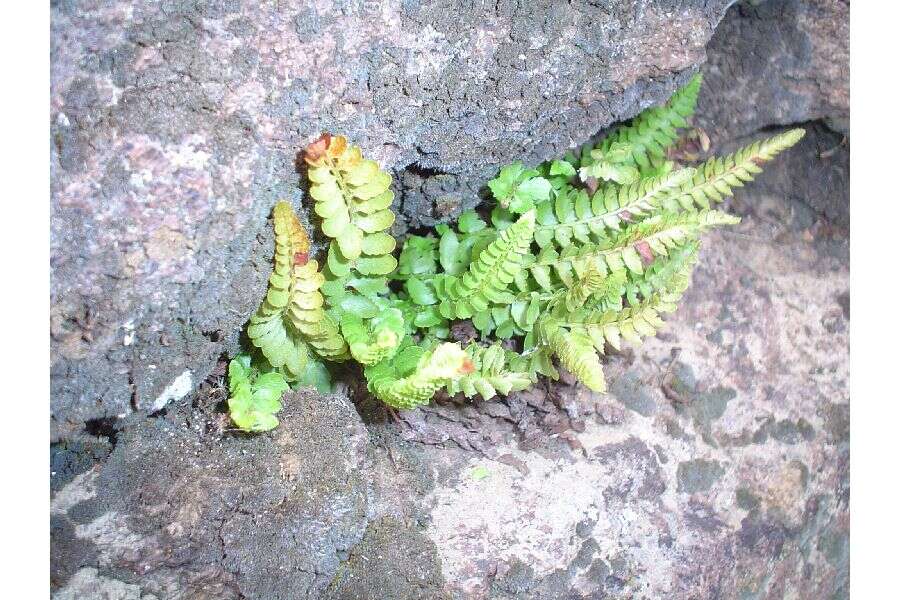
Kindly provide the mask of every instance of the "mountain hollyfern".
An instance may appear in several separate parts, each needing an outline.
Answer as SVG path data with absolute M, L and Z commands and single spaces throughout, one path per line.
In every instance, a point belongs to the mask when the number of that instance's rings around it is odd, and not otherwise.
M 620 350 L 623 340 L 637 344 L 665 325 L 660 315 L 676 310 L 697 259 L 701 234 L 710 228 L 739 223 L 738 218 L 713 208 L 760 172 L 762 165 L 803 138 L 804 130 L 791 130 L 694 167 L 675 163 L 672 150 L 693 112 L 701 81 L 698 75 L 663 106 L 648 109 L 595 144 L 531 169 L 519 163 L 505 167 L 488 185 L 497 202 L 488 216 L 470 210 L 461 214 L 455 228 L 440 224 L 432 234 L 408 236 L 395 257 L 397 243 L 389 231 L 393 223 L 391 177 L 342 136 L 323 135 L 304 150 L 314 213 L 328 242 L 323 269 L 311 256 L 308 235 L 287 202 L 275 206 L 275 263 L 265 298 L 246 330 L 258 353 L 234 365 L 232 416 L 238 428 L 260 432 L 276 425 L 277 394 L 286 384 L 331 388 L 326 363 L 352 359 L 361 364 L 369 392 L 392 407 L 408 409 L 428 402 L 437 391 L 487 399 L 527 388 L 541 375 L 558 379 L 558 364 L 595 392 L 607 390 L 600 357 L 611 348 Z M 448 341 L 453 323 L 470 319 L 476 335 L 464 345 Z

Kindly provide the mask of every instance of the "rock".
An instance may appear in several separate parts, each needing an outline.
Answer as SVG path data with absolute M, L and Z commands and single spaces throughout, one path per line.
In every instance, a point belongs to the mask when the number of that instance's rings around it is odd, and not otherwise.
M 642 416 L 649 417 L 656 411 L 656 403 L 647 390 L 646 383 L 637 379 L 634 373 L 626 373 L 614 381 L 611 385 L 610 391 L 623 405 Z
M 53 594 L 52 600 L 157 600 L 157 596 L 150 594 L 141 594 L 139 586 L 126 584 L 120 581 L 107 577 L 99 575 L 97 568 L 85 568 L 78 571 L 64 588 Z
M 262 297 L 273 240 L 265 220 L 277 199 L 303 200 L 294 163 L 296 151 L 324 130 L 343 133 L 396 174 L 398 205 L 409 225 L 430 224 L 479 203 L 478 191 L 501 165 L 520 159 L 530 164 L 561 153 L 608 125 L 665 99 L 704 58 L 704 47 L 730 1 L 673 0 L 600 3 L 584 0 L 568 4 L 547 0 L 525 4 L 397 1 L 312 4 L 285 0 L 264 5 L 234 0 L 199 3 L 182 0 L 159 2 L 68 0 L 51 4 L 51 438 L 78 436 L 87 421 L 155 411 L 187 394 L 207 377 L 221 353 L 236 351 L 239 330 Z
M 775 218 L 787 218 L 795 229 L 809 228 L 815 220 L 810 213 L 817 213 L 825 217 L 828 226 L 844 231 L 849 230 L 850 221 L 849 214 L 850 190 L 849 186 L 850 156 L 849 138 L 833 131 L 821 122 L 802 124 L 807 132 L 806 136 L 789 152 L 767 165 L 765 171 L 751 184 L 756 195 L 779 199 L 778 203 L 788 214 Z M 719 145 L 718 151 L 730 152 L 759 138 L 776 134 L 778 130 L 771 130 L 764 133 L 738 139 Z
M 343 398 L 298 392 L 286 395 L 281 425 L 271 433 L 258 436 L 207 434 L 198 414 L 142 420 L 123 433 L 106 463 L 80 475 L 54 495 L 51 511 L 55 525 L 51 555 L 51 581 L 59 587 L 58 598 L 106 598 L 75 593 L 87 578 L 114 582 L 120 587 L 161 598 L 182 597 L 248 598 L 268 600 L 318 598 L 366 531 L 369 501 L 368 436 L 353 407 Z
M 700 491 L 708 491 L 713 485 L 724 473 L 724 469 L 717 461 L 704 459 L 697 459 L 683 462 L 678 465 L 677 477 L 678 481 L 678 491 L 690 494 Z
M 831 129 L 849 135 L 849 0 L 763 0 L 737 2 L 722 20 L 708 46 L 708 62 L 703 66 L 704 84 L 698 104 L 697 121 L 715 140 L 722 141 L 749 135 L 763 128 L 820 120 L 826 121 Z
M 332 581 L 324 597 L 331 600 L 367 600 L 373 598 L 390 598 L 394 600 L 449 600 L 449 596 L 444 592 L 440 564 L 434 543 L 420 532 L 391 517 L 386 517 L 370 524 L 363 539 L 353 550 L 351 558 L 343 565 Z

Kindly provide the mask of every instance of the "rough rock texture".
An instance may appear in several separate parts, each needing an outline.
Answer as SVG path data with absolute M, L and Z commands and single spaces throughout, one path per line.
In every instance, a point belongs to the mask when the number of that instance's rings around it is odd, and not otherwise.
M 193 598 L 287 600 L 319 597 L 340 565 L 364 536 L 369 508 L 368 435 L 352 405 L 346 399 L 300 392 L 286 396 L 282 425 L 271 435 L 252 437 L 226 433 L 213 426 L 215 415 L 183 403 L 162 418 L 140 420 L 120 434 L 113 452 L 105 463 L 80 473 L 52 496 L 51 583 L 58 589 L 54 598 Z M 138 590 L 145 595 L 115 595 L 112 590 Z
M 51 3 L 51 432 L 54 439 L 80 434 L 86 421 L 121 416 L 135 410 L 155 411 L 190 392 L 208 373 L 223 350 L 234 349 L 238 331 L 262 295 L 269 247 L 265 219 L 277 198 L 301 199 L 293 162 L 296 151 L 323 130 L 341 131 L 396 173 L 401 209 L 410 224 L 431 223 L 479 201 L 476 192 L 501 164 L 519 160 L 534 162 L 559 153 L 604 127 L 666 97 L 704 58 L 704 49 L 729 0 L 693 0 L 460 3 L 451 1 L 321 2 L 60 0 Z
M 370 600 L 376 592 L 379 597 L 394 600 L 449 600 L 450 596 L 442 589 L 444 583 L 434 542 L 417 530 L 392 517 L 384 517 L 378 521 L 371 523 L 362 541 L 353 550 L 350 559 L 338 570 L 324 597 L 335 600 Z
M 849 580 L 849 143 L 847 133 L 846 3 L 825 0 L 741 2 L 731 8 L 710 45 L 699 121 L 720 154 L 791 123 L 807 127 L 808 135 L 725 207 L 743 217 L 741 226 L 707 236 L 691 290 L 659 337 L 605 358 L 611 394 L 598 397 L 566 376 L 495 402 L 441 400 L 393 420 L 375 403 L 301 393 L 289 396 L 279 429 L 253 438 L 228 431 L 215 380 L 194 392 L 223 348 L 233 348 L 238 329 L 261 295 L 271 241 L 265 216 L 278 195 L 301 199 L 290 155 L 321 128 L 341 129 L 394 169 L 407 224 L 427 223 L 477 200 L 470 194 L 499 162 L 543 157 L 662 96 L 697 59 L 725 1 L 697 11 L 702 2 L 532 3 L 517 10 L 408 2 L 295 6 L 283 0 L 254 10 L 242 3 L 55 3 L 53 91 L 53 432 L 65 437 L 83 429 L 88 436 L 51 447 L 51 579 L 56 599 L 400 598 L 419 599 L 847 599 Z
M 730 139 L 751 134 L 763 128 L 824 119 L 831 128 L 849 134 L 850 94 L 849 77 L 849 0 L 764 0 L 760 2 L 740 2 L 731 9 L 718 27 L 708 47 L 709 58 L 703 69 L 705 81 L 698 107 L 698 122 L 718 139 Z

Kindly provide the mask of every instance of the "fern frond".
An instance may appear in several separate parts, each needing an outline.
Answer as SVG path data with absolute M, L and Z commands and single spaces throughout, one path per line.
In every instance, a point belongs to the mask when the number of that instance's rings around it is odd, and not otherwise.
M 653 261 L 640 276 L 632 276 L 631 281 L 623 282 L 623 295 L 630 305 L 635 305 L 657 293 L 679 291 L 684 290 L 688 282 L 690 271 L 697 260 L 700 243 L 697 239 L 688 239 L 683 243 L 669 249 L 667 254 L 655 257 Z
M 333 360 L 343 360 L 348 357 L 347 348 L 334 323 L 322 310 L 323 299 L 318 290 L 324 280 L 315 261 L 309 259 L 309 238 L 289 203 L 280 201 L 274 209 L 275 233 L 275 263 L 265 300 L 251 319 L 247 329 L 248 337 L 274 368 L 282 370 L 290 381 L 297 381 L 305 375 L 308 357 L 307 343 L 321 356 Z
M 256 432 L 268 431 L 276 427 L 279 422 L 275 414 L 282 409 L 281 396 L 289 387 L 282 373 L 275 371 L 260 374 L 257 368 L 251 366 L 251 357 L 246 354 L 240 354 L 230 361 L 228 369 L 229 390 L 230 394 L 227 403 L 231 419 L 238 428 L 245 431 Z
M 563 292 L 562 301 L 567 311 L 573 311 L 577 310 L 585 305 L 590 297 L 599 292 L 604 296 L 608 295 L 607 281 L 608 277 L 592 267 L 588 269 L 582 277 L 580 277 L 577 283 Z M 624 279 L 621 275 L 617 279 Z
M 585 333 L 577 331 L 568 331 L 558 328 L 549 335 L 548 343 L 553 352 L 559 359 L 561 364 L 589 389 L 602 393 L 606 393 L 606 383 L 599 357 L 590 338 Z
M 409 346 L 399 351 L 393 360 L 386 360 L 365 369 L 365 374 L 370 392 L 385 403 L 400 409 L 410 409 L 428 402 L 436 391 L 454 379 L 472 372 L 473 366 L 470 356 L 457 344 L 443 343 L 432 350 L 425 351 L 420 346 Z
M 272 366 L 283 371 L 289 380 L 297 380 L 305 373 L 308 356 L 307 347 L 290 322 L 285 319 L 285 314 L 291 298 L 293 286 L 293 272 L 295 260 L 308 260 L 309 241 L 305 231 L 288 203 L 279 201 L 274 210 L 275 234 L 275 246 L 274 269 L 270 276 L 266 297 L 251 319 L 247 329 L 248 336 L 253 344 L 259 349 Z
M 449 319 L 471 318 L 475 313 L 486 310 L 491 304 L 510 304 L 516 297 L 507 289 L 520 269 L 532 241 L 535 223 L 535 213 L 532 209 L 521 216 L 514 224 L 503 231 L 479 253 L 462 276 L 439 276 L 435 278 L 435 290 L 441 301 L 439 306 L 440 314 Z
M 568 193 L 559 193 L 554 202 L 545 202 L 538 205 L 536 214 L 537 222 L 534 237 L 537 244 L 542 248 L 552 244 L 561 249 L 575 242 L 584 243 L 598 242 L 608 237 L 610 232 L 619 230 L 623 221 L 634 221 L 658 208 L 663 198 L 689 181 L 694 175 L 694 169 L 687 168 L 673 171 L 661 176 L 646 178 L 627 186 L 605 185 L 590 198 L 585 190 L 568 189 Z
M 628 144 L 631 150 L 630 161 L 641 169 L 642 173 L 651 168 L 651 159 L 664 160 L 666 153 L 666 149 L 674 144 L 678 137 L 677 129 L 687 127 L 689 118 L 693 115 L 702 81 L 702 76 L 699 72 L 683 87 L 674 94 L 665 105 L 646 109 L 634 118 L 629 125 L 619 127 L 602 141 L 597 148 L 606 154 L 615 143 Z
M 310 194 L 315 201 L 314 210 L 323 219 L 322 228 L 325 235 L 332 238 L 327 255 L 327 279 L 322 288 L 331 314 L 338 320 L 350 346 L 350 352 L 356 360 L 365 365 L 374 364 L 393 354 L 396 350 L 405 328 L 401 320 L 397 327 L 377 327 L 389 321 L 375 319 L 382 311 L 388 290 L 386 276 L 393 273 L 399 264 L 393 254 L 397 241 L 387 232 L 396 218 L 390 207 L 395 196 L 390 188 L 391 178 L 375 161 L 364 159 L 360 147 L 348 145 L 346 138 L 325 134 L 306 148 L 305 155 L 311 185 Z M 400 313 L 390 313 L 394 318 Z
M 487 401 L 499 393 L 507 396 L 510 392 L 523 390 L 533 383 L 533 377 L 526 372 L 516 371 L 507 364 L 507 354 L 515 354 L 505 351 L 498 343 L 487 348 L 472 344 L 466 350 L 472 362 L 473 367 L 472 373 L 464 374 L 453 379 L 445 386 L 449 394 L 463 393 L 468 399 L 478 394 Z
M 544 247 L 533 264 L 528 267 L 534 280 L 544 289 L 555 289 L 557 280 L 567 287 L 571 287 L 577 282 L 579 274 L 590 268 L 595 268 L 603 274 L 623 271 L 635 275 L 642 275 L 644 268 L 644 260 L 660 255 L 665 255 L 668 251 L 712 227 L 739 223 L 740 218 L 718 211 L 707 210 L 698 212 L 662 213 L 629 226 L 602 244 L 585 244 L 566 247 L 560 252 L 551 246 Z
M 653 336 L 664 324 L 660 317 L 660 313 L 673 312 L 684 290 L 660 293 L 637 305 L 624 308 L 620 311 L 613 310 L 609 311 L 586 310 L 569 314 L 562 317 L 555 315 L 549 319 L 550 323 L 555 323 L 568 328 L 573 334 L 578 333 L 584 335 L 592 341 L 595 349 L 603 353 L 605 341 L 617 349 L 621 349 L 621 338 L 637 344 L 643 337 Z
M 335 361 L 339 361 L 348 359 L 347 345 L 336 324 L 325 312 L 323 308 L 324 301 L 319 289 L 324 282 L 324 277 L 318 270 L 318 263 L 314 260 L 309 260 L 304 264 L 295 264 L 293 272 L 293 285 L 289 304 L 287 308 L 287 317 L 308 344 L 322 357 Z
M 664 204 L 668 210 L 686 209 L 693 210 L 696 206 L 708 210 L 712 202 L 721 202 L 726 198 L 732 196 L 734 187 L 742 187 L 745 183 L 753 180 L 754 176 L 762 171 L 761 166 L 795 144 L 805 136 L 805 130 L 799 128 L 790 130 L 770 138 L 752 143 L 725 157 L 712 158 L 696 169 L 693 178 L 667 197 Z
M 315 201 L 314 210 L 322 219 L 322 232 L 333 240 L 329 249 L 328 265 L 334 275 L 340 277 L 348 274 L 351 267 L 364 276 L 389 274 L 397 267 L 397 261 L 391 254 L 396 246 L 396 241 L 387 231 L 396 219 L 390 208 L 394 195 L 390 188 L 391 176 L 379 168 L 377 162 L 363 158 L 359 146 L 349 146 L 345 137 L 325 134 L 305 149 L 305 160 L 309 167 L 308 174 L 311 184 L 310 194 Z
M 387 308 L 382 310 L 367 323 L 357 316 L 349 312 L 342 315 L 341 324 L 341 330 L 349 346 L 349 350 L 356 361 L 365 366 L 373 365 L 393 356 L 405 334 L 404 327 L 404 321 L 401 311 L 395 308 Z

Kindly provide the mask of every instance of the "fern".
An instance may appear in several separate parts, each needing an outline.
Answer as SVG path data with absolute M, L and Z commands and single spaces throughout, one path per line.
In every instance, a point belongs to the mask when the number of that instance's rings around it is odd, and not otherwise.
M 523 258 L 528 251 L 532 241 L 535 223 L 535 216 L 533 210 L 522 215 L 514 225 L 503 231 L 479 253 L 462 277 L 444 276 L 436 278 L 434 286 L 437 297 L 441 299 L 439 311 L 443 317 L 450 319 L 470 318 L 477 312 L 485 310 L 492 304 L 510 304 L 515 296 L 507 289 L 522 267 Z
M 641 174 L 645 174 L 652 166 L 652 160 L 664 160 L 667 150 L 678 138 L 677 129 L 688 126 L 688 119 L 693 115 L 702 82 L 702 74 L 695 74 L 687 85 L 675 93 L 665 105 L 645 110 L 632 120 L 630 125 L 618 128 L 614 133 L 603 140 L 597 148 L 604 153 L 608 153 L 617 144 L 627 144 L 630 151 L 628 158 L 630 162 L 641 169 Z
M 326 279 L 323 286 L 331 316 L 341 323 L 341 331 L 348 341 L 350 355 L 363 365 L 372 365 L 392 355 L 403 338 L 405 328 L 399 311 L 382 314 L 386 308 L 385 297 L 389 292 L 385 275 L 393 273 L 398 265 L 392 254 L 397 242 L 387 231 L 396 219 L 390 208 L 394 195 L 390 188 L 391 178 L 375 161 L 364 159 L 360 147 L 348 145 L 344 137 L 325 134 L 306 148 L 305 158 L 311 183 L 310 194 L 315 201 L 314 210 L 322 219 L 322 232 L 332 240 L 328 249 Z
M 555 328 L 548 336 L 548 343 L 553 352 L 567 369 L 591 390 L 602 393 L 606 391 L 606 383 L 599 357 L 593 349 L 591 339 L 582 332 L 567 331 L 562 328 Z
M 262 353 L 271 365 L 277 369 L 282 369 L 287 379 L 296 380 L 304 373 L 308 358 L 308 347 L 286 316 L 287 309 L 293 290 L 295 261 L 309 260 L 309 240 L 302 226 L 287 203 L 279 202 L 274 209 L 275 235 L 275 262 L 265 299 L 251 319 L 247 331 L 249 339 Z
M 349 346 L 351 353 L 357 361 L 364 365 L 373 365 L 393 355 L 404 335 L 404 323 L 402 312 L 395 308 L 386 308 L 381 312 L 373 317 L 368 324 L 355 314 L 348 313 L 343 316 L 341 323 L 341 329 Z
M 665 205 L 668 210 L 686 209 L 690 210 L 697 206 L 704 209 L 709 209 L 712 202 L 721 202 L 726 198 L 732 196 L 734 187 L 743 187 L 744 183 L 753 180 L 754 176 L 762 171 L 761 165 L 773 159 L 777 155 L 798 142 L 806 134 L 804 129 L 793 129 L 783 133 L 749 145 L 728 156 L 710 159 L 696 170 L 692 180 L 682 185 L 681 189 L 667 197 Z
M 383 361 L 365 370 L 369 391 L 385 403 L 400 409 L 409 409 L 428 402 L 436 391 L 455 379 L 471 373 L 474 367 L 470 358 L 457 344 L 444 343 L 431 350 L 425 350 L 418 346 L 409 346 L 398 354 L 395 361 Z
M 324 299 L 319 289 L 324 282 L 324 277 L 318 270 L 318 263 L 314 260 L 308 260 L 305 264 L 301 262 L 294 265 L 292 291 L 287 309 L 288 318 L 303 338 L 321 357 L 335 361 L 345 360 L 347 356 L 347 346 L 335 323 L 323 310 Z
M 618 230 L 624 221 L 632 221 L 654 210 L 669 193 L 691 180 L 695 170 L 688 168 L 671 172 L 662 176 L 648 178 L 627 186 L 609 185 L 601 188 L 590 198 L 585 190 L 571 189 L 569 193 L 559 194 L 554 202 L 543 202 L 537 208 L 538 225 L 535 231 L 535 240 L 542 249 L 551 243 L 563 248 L 574 242 L 589 243 L 601 240 L 609 235 L 610 231 Z
M 505 350 L 497 343 L 487 348 L 476 345 L 469 346 L 466 351 L 472 361 L 472 371 L 450 380 L 446 385 L 447 392 L 451 394 L 462 393 L 468 398 L 479 395 L 486 400 L 493 398 L 498 393 L 506 395 L 513 391 L 523 390 L 533 383 L 533 377 L 526 372 L 517 371 L 511 368 L 508 363 L 509 358 L 516 354 Z
M 736 224 L 741 219 L 718 211 L 701 211 L 694 213 L 661 213 L 629 226 L 602 243 L 592 243 L 565 247 L 561 252 L 550 246 L 545 247 L 538 255 L 534 264 L 529 268 L 535 282 L 543 289 L 553 289 L 560 284 L 570 288 L 578 279 L 578 274 L 587 268 L 597 269 L 602 274 L 620 272 L 640 276 L 644 270 L 644 258 L 663 254 L 712 227 Z
M 282 374 L 278 372 L 271 372 L 260 374 L 251 365 L 250 355 L 240 354 L 229 362 L 229 394 L 228 405 L 231 418 L 238 428 L 245 431 L 256 432 L 271 430 L 279 424 L 275 415 L 282 407 L 280 400 L 282 395 L 289 387 Z
M 710 228 L 737 224 L 739 218 L 711 208 L 760 172 L 762 165 L 800 140 L 804 133 L 799 128 L 749 145 L 729 155 L 691 168 L 668 160 L 670 150 L 693 113 L 701 80 L 698 74 L 663 106 L 649 109 L 596 144 L 530 169 L 520 162 L 506 167 L 487 185 L 498 203 L 489 214 L 465 210 L 455 227 L 440 224 L 433 232 L 408 236 L 395 259 L 396 242 L 388 231 L 393 223 L 391 177 L 342 136 L 323 135 L 305 149 L 314 211 L 328 240 L 323 270 L 310 255 L 310 241 L 287 202 L 275 207 L 275 264 L 264 301 L 248 324 L 248 336 L 261 355 L 239 360 L 230 379 L 232 420 L 246 431 L 263 431 L 277 425 L 278 397 L 288 383 L 330 389 L 330 376 L 322 361 L 354 360 L 363 365 L 368 391 L 390 406 L 405 409 L 427 403 L 438 390 L 486 399 L 526 388 L 542 376 L 558 379 L 558 363 L 591 390 L 601 393 L 607 390 L 601 358 L 608 348 L 620 349 L 623 341 L 638 343 L 664 326 L 662 314 L 676 310 L 697 260 L 701 235 Z M 454 321 L 470 319 L 476 334 L 464 345 L 448 342 Z
M 396 245 L 394 238 L 386 231 L 394 223 L 395 215 L 390 209 L 394 195 L 390 189 L 391 177 L 379 168 L 375 161 L 363 159 L 360 147 L 348 145 L 345 137 L 325 134 L 305 149 L 305 161 L 309 165 L 308 174 L 311 183 L 310 194 L 315 201 L 314 210 L 322 219 L 322 232 L 333 240 L 329 249 L 328 265 L 334 275 L 341 278 L 354 269 L 364 276 L 389 274 L 396 268 L 397 262 L 391 254 Z

